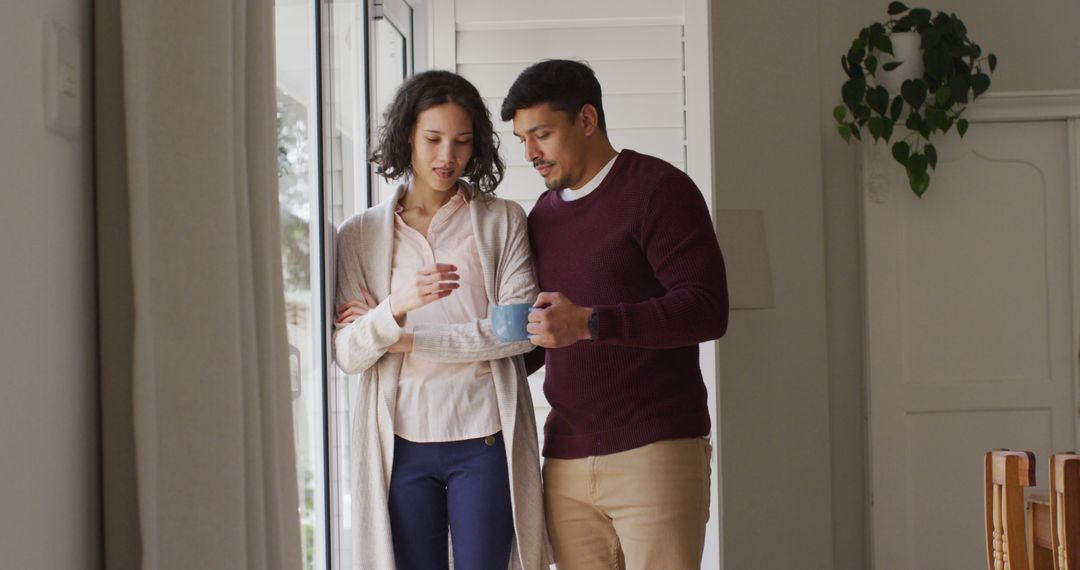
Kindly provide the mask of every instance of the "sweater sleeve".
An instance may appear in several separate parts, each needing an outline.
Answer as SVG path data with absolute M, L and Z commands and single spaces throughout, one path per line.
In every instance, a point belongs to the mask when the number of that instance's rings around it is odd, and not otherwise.
M 597 343 L 635 347 L 661 349 L 692 345 L 721 337 L 726 330 L 728 318 L 728 300 L 724 262 L 703 196 L 690 178 L 680 171 L 673 171 L 661 178 L 647 199 L 639 232 L 639 243 L 665 293 L 658 297 L 641 302 L 597 306 L 599 321 Z
M 530 341 L 507 342 L 499 340 L 495 335 L 489 317 L 462 323 L 431 325 L 417 325 L 414 330 L 413 355 L 440 362 L 472 362 L 511 357 L 529 352 L 533 347 Z M 534 275 L 525 214 L 521 206 L 513 202 L 505 202 L 507 217 L 506 241 L 500 259 L 500 266 L 497 270 L 500 277 L 498 305 L 535 301 L 538 291 Z
M 373 366 L 401 336 L 403 330 L 394 317 L 387 298 L 361 317 L 342 327 L 336 327 L 332 335 L 332 343 L 335 360 L 340 368 L 347 374 L 358 374 Z M 335 306 L 354 300 L 363 299 L 360 290 L 363 286 L 362 272 L 356 256 L 360 254 L 357 245 L 348 238 L 352 234 L 342 230 L 337 239 Z
M 524 359 L 527 375 L 531 375 L 546 365 L 546 349 L 542 347 L 536 346 L 532 351 L 525 354 Z

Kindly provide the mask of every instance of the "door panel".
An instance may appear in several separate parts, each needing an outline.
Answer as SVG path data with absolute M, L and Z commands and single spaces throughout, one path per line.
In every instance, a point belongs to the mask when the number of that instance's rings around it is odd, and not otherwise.
M 1037 480 L 1046 484 L 1045 459 L 1051 451 L 1075 447 L 1073 242 L 1067 122 L 977 123 L 962 140 L 954 135 L 936 146 L 942 159 L 922 200 L 914 196 L 885 147 L 867 151 L 864 163 L 866 188 L 863 204 L 866 278 L 866 346 L 870 427 L 873 545 L 876 569 L 978 568 L 985 564 L 982 532 L 982 456 L 985 450 L 1002 447 L 1033 450 L 1039 458 Z

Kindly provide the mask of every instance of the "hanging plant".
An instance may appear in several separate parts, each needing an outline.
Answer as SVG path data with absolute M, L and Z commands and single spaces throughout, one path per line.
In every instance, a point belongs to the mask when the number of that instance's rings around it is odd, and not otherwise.
M 927 9 L 910 9 L 901 2 L 890 2 L 887 11 L 890 18 L 884 23 L 874 23 L 862 29 L 840 61 L 847 78 L 841 89 L 843 104 L 835 107 L 833 113 L 840 136 L 849 143 L 852 138 L 862 140 L 861 132 L 865 128 L 874 140 L 890 142 L 895 134 L 899 139 L 892 143 L 891 150 L 893 158 L 905 168 L 912 191 L 921 198 L 930 184 L 929 171 L 935 169 L 938 161 L 937 151 L 931 140 L 955 127 L 962 138 L 970 125 L 962 116 L 967 105 L 989 89 L 998 58 L 992 52 L 984 56 L 981 47 L 968 38 L 966 25 L 955 15 L 938 12 L 935 16 Z M 909 39 L 913 49 L 908 54 L 894 54 L 894 44 Z M 902 133 L 895 133 L 898 124 Z

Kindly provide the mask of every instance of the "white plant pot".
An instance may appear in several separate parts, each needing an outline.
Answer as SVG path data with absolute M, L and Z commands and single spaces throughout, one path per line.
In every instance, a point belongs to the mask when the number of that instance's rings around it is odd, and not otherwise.
M 924 74 L 923 51 L 921 47 L 921 36 L 916 32 L 900 32 L 890 34 L 894 54 L 880 53 L 879 58 L 878 69 L 874 78 L 876 83 L 885 87 L 889 92 L 891 96 L 899 95 L 904 81 L 911 79 L 921 78 Z M 890 72 L 884 71 L 884 64 L 899 60 L 902 64 Z

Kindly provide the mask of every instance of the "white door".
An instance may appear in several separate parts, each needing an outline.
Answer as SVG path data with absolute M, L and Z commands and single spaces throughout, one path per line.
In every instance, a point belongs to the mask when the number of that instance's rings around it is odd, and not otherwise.
M 866 354 L 869 412 L 872 549 L 875 569 L 972 569 L 985 567 L 981 470 L 983 453 L 992 448 L 1030 449 L 1038 458 L 1038 483 L 1045 486 L 1048 453 L 1075 448 L 1076 309 L 1074 284 L 1076 252 L 1074 173 L 1070 162 L 1073 122 L 1055 120 L 1036 122 L 991 122 L 974 124 L 963 140 L 954 134 L 937 147 L 942 158 L 927 193 L 919 200 L 908 190 L 906 178 L 883 147 L 867 151 L 864 166 L 863 220 L 865 245 Z

